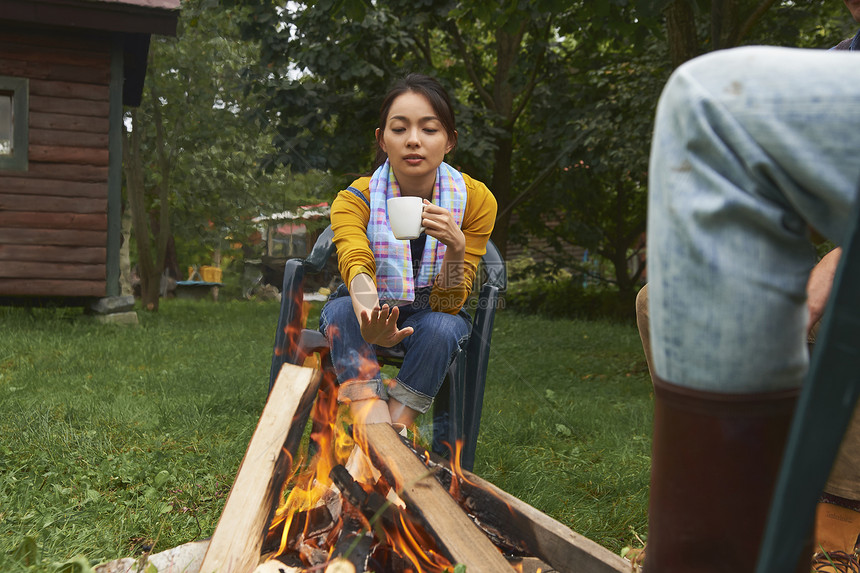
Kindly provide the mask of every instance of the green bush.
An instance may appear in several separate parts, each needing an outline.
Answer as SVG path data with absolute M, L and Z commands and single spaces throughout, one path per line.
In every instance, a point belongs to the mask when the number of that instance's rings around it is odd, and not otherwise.
M 635 312 L 633 301 L 621 295 L 617 289 L 610 287 L 583 286 L 579 280 L 567 277 L 559 279 L 535 278 L 517 281 L 510 285 L 505 296 L 505 308 L 524 314 L 530 314 L 553 318 L 592 320 L 601 319 L 623 322 L 635 321 Z

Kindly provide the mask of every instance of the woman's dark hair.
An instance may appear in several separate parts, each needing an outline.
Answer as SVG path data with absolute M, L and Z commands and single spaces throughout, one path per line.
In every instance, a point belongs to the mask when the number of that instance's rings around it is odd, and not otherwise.
M 422 95 L 427 99 L 447 134 L 449 141 L 456 145 L 457 138 L 454 114 L 450 99 L 446 91 L 440 83 L 434 78 L 423 74 L 411 73 L 393 84 L 384 98 L 380 111 L 379 129 L 380 134 L 384 133 L 389 113 L 395 99 L 404 93 L 413 92 Z M 385 162 L 387 155 L 377 143 L 377 152 L 374 164 L 374 170 Z

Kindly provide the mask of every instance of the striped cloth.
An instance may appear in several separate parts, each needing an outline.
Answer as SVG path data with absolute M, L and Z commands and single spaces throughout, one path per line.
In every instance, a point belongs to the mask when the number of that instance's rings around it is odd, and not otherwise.
M 367 234 L 376 262 L 376 280 L 380 304 L 403 304 L 415 300 L 415 289 L 431 285 L 438 272 L 447 247 L 432 236 L 427 235 L 419 272 L 413 277 L 412 255 L 409 241 L 395 239 L 388 222 L 387 199 L 401 196 L 401 189 L 387 160 L 372 175 L 369 187 L 370 199 L 370 213 Z M 464 178 L 456 169 L 443 162 L 437 170 L 432 202 L 445 208 L 451 212 L 457 225 L 461 226 L 466 205 L 467 193 Z

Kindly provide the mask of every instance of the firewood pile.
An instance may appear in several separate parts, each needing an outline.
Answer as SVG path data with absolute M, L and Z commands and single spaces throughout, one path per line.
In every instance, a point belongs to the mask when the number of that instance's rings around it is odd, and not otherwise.
M 272 390 L 202 562 L 186 563 L 184 573 L 366 573 L 436 572 L 497 573 L 516 571 L 523 573 L 618 573 L 631 570 L 630 563 L 472 473 L 442 459 L 406 440 L 389 424 L 353 424 L 351 433 L 338 418 L 334 385 L 315 370 L 286 364 Z M 313 411 L 312 441 L 317 452 L 305 463 L 298 458 L 299 443 Z

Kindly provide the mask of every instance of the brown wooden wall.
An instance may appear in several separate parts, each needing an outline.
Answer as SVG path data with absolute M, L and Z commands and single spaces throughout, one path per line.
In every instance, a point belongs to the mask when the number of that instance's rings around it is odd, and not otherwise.
M 0 296 L 46 296 L 71 297 L 106 296 L 106 252 L 107 236 L 109 89 L 111 62 L 111 41 L 108 35 L 76 33 L 54 29 L 33 29 L 0 21 L 0 75 L 29 78 L 29 167 L 27 172 L 0 171 Z

